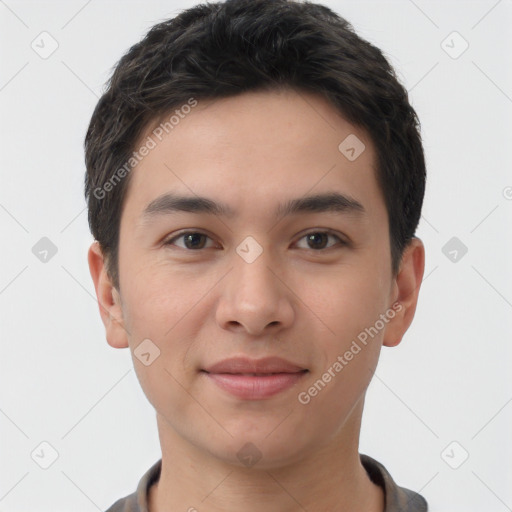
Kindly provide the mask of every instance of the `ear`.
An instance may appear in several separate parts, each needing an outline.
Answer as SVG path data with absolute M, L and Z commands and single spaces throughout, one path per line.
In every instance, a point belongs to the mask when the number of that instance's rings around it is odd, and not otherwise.
M 124 348 L 128 347 L 128 343 L 127 332 L 124 326 L 123 314 L 119 292 L 113 285 L 107 272 L 104 257 L 99 243 L 96 240 L 90 247 L 88 253 L 88 262 L 90 271 L 94 284 L 99 307 L 100 315 L 106 330 L 106 337 L 109 344 L 115 348 Z
M 425 252 L 423 242 L 418 238 L 414 237 L 404 250 L 399 270 L 392 286 L 393 291 L 390 297 L 390 308 L 394 310 L 396 314 L 388 324 L 385 331 L 383 345 L 391 347 L 399 344 L 403 336 L 412 322 L 415 312 L 417 304 L 419 292 L 424 272 Z

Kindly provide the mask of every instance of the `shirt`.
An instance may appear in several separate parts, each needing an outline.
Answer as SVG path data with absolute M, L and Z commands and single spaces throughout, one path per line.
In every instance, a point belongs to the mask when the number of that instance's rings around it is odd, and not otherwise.
M 382 464 L 368 456 L 361 454 L 360 459 L 372 482 L 382 487 L 385 497 L 385 508 L 384 512 L 427 512 L 427 502 L 421 495 L 412 491 L 396 485 L 391 476 Z M 139 482 L 136 492 L 116 501 L 106 512 L 148 512 L 148 500 L 150 487 L 159 480 L 162 459 L 160 459 L 144 474 Z

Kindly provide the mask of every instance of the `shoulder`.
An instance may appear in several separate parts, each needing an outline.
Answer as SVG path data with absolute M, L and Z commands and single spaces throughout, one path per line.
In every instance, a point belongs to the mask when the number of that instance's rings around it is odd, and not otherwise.
M 139 512 L 139 508 L 137 502 L 137 493 L 133 493 L 118 500 L 108 508 L 105 512 Z
M 150 489 L 153 484 L 158 481 L 160 475 L 162 459 L 160 459 L 152 465 L 141 478 L 135 492 L 125 497 L 118 500 L 107 510 L 104 512 L 148 512 L 148 502 Z
M 369 456 L 361 454 L 360 459 L 371 480 L 376 484 L 382 487 L 384 491 L 386 503 L 385 512 L 428 512 L 428 505 L 424 497 L 413 491 L 397 485 L 389 473 L 383 465 Z

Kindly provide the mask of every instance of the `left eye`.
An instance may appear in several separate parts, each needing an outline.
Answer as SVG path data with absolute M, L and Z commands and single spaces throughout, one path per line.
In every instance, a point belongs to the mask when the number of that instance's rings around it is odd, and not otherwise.
M 308 247 L 301 247 L 299 248 L 318 250 L 329 248 L 336 244 L 336 242 L 340 243 L 342 246 L 344 243 L 342 239 L 338 236 L 328 232 L 310 232 L 301 238 L 300 240 L 305 240 Z M 335 243 L 331 243 L 330 245 L 326 245 L 329 243 L 329 238 L 334 239 Z

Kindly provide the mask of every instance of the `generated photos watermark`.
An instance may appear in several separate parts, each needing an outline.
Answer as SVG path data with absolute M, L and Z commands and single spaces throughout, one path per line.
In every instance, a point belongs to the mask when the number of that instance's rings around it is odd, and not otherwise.
M 297 397 L 300 404 L 306 405 L 324 389 L 331 380 L 337 376 L 362 349 L 361 345 L 366 346 L 369 341 L 369 336 L 372 340 L 397 314 L 403 309 L 403 304 L 396 302 L 384 313 L 380 314 L 379 319 L 371 326 L 366 328 L 358 334 L 357 339 L 352 341 L 350 348 L 346 350 L 343 354 L 338 356 L 335 362 L 305 391 L 300 392 Z
M 131 157 L 119 168 L 113 174 L 101 187 L 97 187 L 93 190 L 93 194 L 96 199 L 101 200 L 119 184 L 130 172 L 136 165 L 140 162 L 162 141 L 166 134 L 168 134 L 191 112 L 192 108 L 199 104 L 197 100 L 192 97 L 171 115 L 167 121 L 160 123 L 144 141 L 137 151 L 133 152 Z

